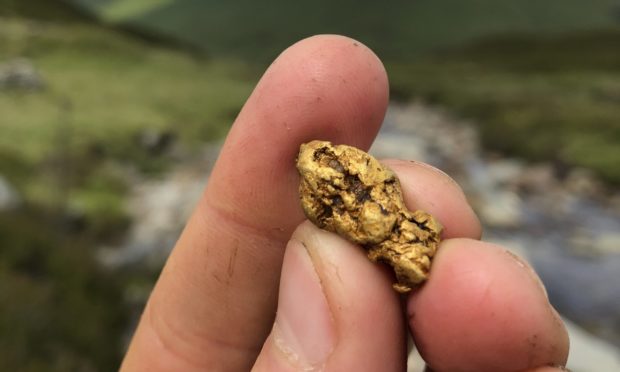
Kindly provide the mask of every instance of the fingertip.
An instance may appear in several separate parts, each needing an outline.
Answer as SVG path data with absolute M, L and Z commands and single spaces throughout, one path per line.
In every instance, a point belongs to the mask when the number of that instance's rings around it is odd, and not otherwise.
M 421 162 L 392 159 L 381 161 L 396 172 L 400 180 L 404 199 L 409 208 L 423 210 L 433 215 L 443 226 L 442 238 L 446 239 L 451 238 L 463 238 L 480 239 L 482 232 L 481 223 L 473 210 L 460 186 L 448 175 L 435 167 Z
M 376 264 L 369 261 L 363 249 L 334 234 L 319 229 L 306 221 L 297 231 L 295 237 L 305 242 L 323 284 L 330 308 L 332 312 L 338 337 L 337 344 L 326 366 L 326 370 L 344 371 L 363 370 L 375 371 L 380 370 L 402 370 L 406 357 L 404 325 L 401 305 L 398 297 L 391 287 L 392 278 Z
M 319 102 L 322 97 L 333 97 L 336 102 L 343 99 L 352 101 L 351 111 L 366 112 L 377 106 L 379 112 L 386 110 L 389 97 L 389 90 L 387 73 L 379 57 L 369 47 L 354 39 L 339 35 L 315 35 L 299 41 L 288 48 L 274 61 L 265 74 L 268 79 L 273 75 L 280 74 L 284 71 L 289 72 L 302 81 L 299 88 L 306 89 Z M 356 118 L 348 116 L 348 121 Z M 371 104 L 370 109 L 364 104 Z M 346 96 L 339 95 L 346 92 Z M 379 119 L 383 119 L 383 113 Z
M 264 213 L 258 218 L 250 218 L 255 221 L 263 221 L 266 226 L 283 227 L 286 236 L 302 218 L 297 202 L 298 175 L 293 164 L 301 143 L 317 139 L 327 140 L 337 144 L 347 144 L 364 149 L 368 149 L 379 129 L 387 109 L 389 92 L 386 72 L 381 62 L 373 52 L 362 44 L 347 37 L 332 35 L 319 35 L 302 40 L 285 50 L 267 70 L 244 106 L 232 127 L 213 172 L 207 193 L 207 199 L 214 205 L 232 214 L 238 214 L 238 210 L 271 211 L 274 205 L 281 206 L 280 214 Z M 230 187 L 236 182 L 241 181 L 254 187 Z
M 420 291 L 410 296 L 407 308 L 410 326 L 420 352 L 428 364 L 438 371 L 448 370 L 453 371 L 469 370 L 486 371 L 519 370 L 545 365 L 562 365 L 566 363 L 568 351 L 568 336 L 562 323 L 549 303 L 541 284 L 529 266 L 510 255 L 502 248 L 488 243 L 467 239 L 450 239 L 443 242 L 435 259 L 429 280 Z
M 255 92 L 256 102 L 266 107 L 270 104 L 262 98 L 269 100 L 276 111 L 269 113 L 276 118 L 280 117 L 282 110 L 289 108 L 315 118 L 309 124 L 312 134 L 307 133 L 303 141 L 314 139 L 330 139 L 321 124 L 330 126 L 330 131 L 347 139 L 347 144 L 366 149 L 370 146 L 385 114 L 389 97 L 388 77 L 383 64 L 375 53 L 359 41 L 341 35 L 316 35 L 299 41 L 282 52 L 265 73 Z M 294 126 L 304 125 L 303 121 L 288 123 Z M 278 91 L 285 95 L 280 101 Z M 287 102 L 295 102 L 289 107 L 285 106 Z
M 404 325 L 399 300 L 390 285 L 390 278 L 366 258 L 362 249 L 334 234 L 319 229 L 306 221 L 298 227 L 286 249 L 281 279 L 277 314 L 274 326 L 256 362 L 254 371 L 332 370 L 336 371 L 379 370 L 403 370 L 405 361 Z

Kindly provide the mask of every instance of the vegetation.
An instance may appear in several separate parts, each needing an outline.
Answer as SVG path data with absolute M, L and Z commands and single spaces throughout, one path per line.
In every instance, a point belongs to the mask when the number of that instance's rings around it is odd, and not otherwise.
M 462 45 L 486 35 L 510 32 L 559 32 L 614 26 L 614 8 L 619 4 L 614 0 L 478 0 L 472 3 L 455 0 L 392 0 L 387 4 L 373 0 L 322 0 L 295 2 L 284 0 L 255 1 L 251 0 L 226 1 L 208 0 L 160 0 L 148 2 L 144 0 L 72 0 L 113 23 L 128 24 L 199 46 L 211 55 L 224 55 L 248 58 L 254 61 L 268 62 L 282 50 L 299 39 L 316 33 L 341 33 L 357 38 L 367 44 L 385 60 L 409 61 L 425 52 Z
M 157 173 L 172 162 L 169 152 L 145 144 L 144 137 L 151 134 L 168 136 L 176 147 L 191 153 L 201 142 L 222 137 L 250 91 L 254 77 L 243 63 L 223 60 L 209 60 L 154 44 L 95 23 L 89 18 L 57 1 L 41 0 L 18 1 L 0 0 L 0 65 L 21 59 L 32 63 L 44 86 L 30 89 L 16 87 L 0 89 L 0 175 L 17 189 L 23 203 L 19 209 L 0 212 L 0 371 L 109 371 L 118 367 L 130 325 L 131 312 L 126 297 L 133 287 L 148 288 L 155 275 L 133 267 L 131 272 L 111 271 L 100 266 L 95 258 L 98 246 L 119 242 L 130 223 L 125 208 L 125 198 L 132 175 Z
M 481 0 L 474 3 L 455 0 L 394 1 L 389 6 L 372 0 L 328 2 L 294 2 L 274 0 L 267 3 L 248 0 L 225 2 L 206 0 L 163 0 L 147 4 L 142 0 L 106 1 L 74 0 L 112 23 L 128 25 L 198 46 L 211 55 L 250 59 L 260 65 L 265 64 L 291 43 L 314 33 L 341 33 L 357 38 L 373 48 L 386 63 L 392 86 L 393 97 L 401 99 L 421 99 L 444 105 L 458 114 L 470 117 L 478 125 L 487 148 L 532 160 L 550 160 L 570 166 L 584 166 L 592 169 L 608 182 L 620 185 L 620 168 L 616 166 L 620 155 L 618 94 L 620 52 L 617 47 L 620 39 L 617 22 L 618 4 L 613 0 L 555 0 L 547 1 Z
M 40 371 L 109 371 L 117 368 L 123 345 L 121 335 L 126 332 L 128 313 L 123 297 L 124 275 L 103 270 L 93 259 L 93 248 L 89 239 L 83 235 L 70 234 L 64 221 L 58 220 L 55 215 L 34 210 L 24 210 L 10 214 L 0 214 L 0 239 L 3 243 L 0 252 L 0 370 L 33 372 Z
M 198 142 L 219 137 L 225 132 L 251 88 L 251 79 L 246 67 L 239 62 L 205 60 L 145 43 L 115 31 L 79 22 L 42 22 L 13 17 L 4 20 L 0 33 L 0 60 L 10 60 L 17 57 L 30 59 L 44 80 L 45 88 L 37 91 L 8 90 L 0 93 L 0 108 L 3 134 L 0 138 L 0 153 L 6 157 L 19 159 L 20 168 L 9 165 L 14 173 L 9 175 L 26 193 L 26 199 L 42 203 L 51 202 L 47 196 L 50 177 L 66 179 L 70 172 L 72 197 L 89 199 L 94 194 L 107 198 L 105 203 L 75 200 L 77 205 L 109 207 L 111 199 L 123 188 L 105 187 L 112 194 L 101 195 L 101 184 L 116 184 L 120 175 L 114 162 L 135 165 L 141 170 L 158 170 L 166 159 L 152 159 L 152 154 L 137 142 L 145 130 L 171 134 L 184 146 L 191 147 Z M 92 179 L 94 172 L 103 178 L 95 188 Z M 64 172 L 33 172 L 41 167 Z
M 473 123 L 479 126 L 485 148 L 519 156 L 531 160 L 555 161 L 559 164 L 588 167 L 610 183 L 620 184 L 620 120 L 620 51 L 615 47 L 620 39 L 620 31 L 611 31 L 571 34 L 543 39 L 538 36 L 508 36 L 483 42 L 464 48 L 434 55 L 410 64 L 389 64 L 393 97 L 400 99 L 419 98 L 449 107 L 460 115 L 473 119 Z
M 0 88 L 0 175 L 16 188 L 24 202 L 19 209 L 0 213 L 0 370 L 43 371 L 114 370 L 119 362 L 131 314 L 126 298 L 135 286 L 147 289 L 156 274 L 139 270 L 110 272 L 95 261 L 96 247 L 119 241 L 130 224 L 125 208 L 125 198 L 133 175 L 156 175 L 173 162 L 170 147 L 151 146 L 146 139 L 153 134 L 174 143 L 172 147 L 189 154 L 203 142 L 222 137 L 256 81 L 259 71 L 282 49 L 298 39 L 316 33 L 342 33 L 356 37 L 376 50 L 386 63 L 395 100 L 420 99 L 445 106 L 478 124 L 486 147 L 531 159 L 590 167 L 611 183 L 620 184 L 620 104 L 620 33 L 613 24 L 612 0 L 571 0 L 532 1 L 482 0 L 470 7 L 457 0 L 396 1 L 388 8 L 376 1 L 307 2 L 269 1 L 218 2 L 211 0 L 74 0 L 85 7 L 79 11 L 60 0 L 0 0 L 0 64 L 25 58 L 42 78 L 43 86 L 34 89 Z M 199 47 L 191 51 L 143 37 L 150 32 Z M 102 26 L 85 9 L 109 22 Z M 543 39 L 539 35 L 544 31 L 560 32 Z M 139 29 L 141 37 L 121 30 Z

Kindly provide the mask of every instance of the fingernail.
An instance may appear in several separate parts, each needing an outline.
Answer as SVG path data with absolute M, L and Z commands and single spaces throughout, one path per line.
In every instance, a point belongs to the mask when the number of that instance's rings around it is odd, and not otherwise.
M 284 260 L 280 286 L 278 309 L 274 326 L 273 333 L 275 344 L 285 355 L 291 363 L 303 370 L 314 370 L 324 364 L 335 345 L 335 333 L 332 315 L 319 278 L 307 250 L 300 241 L 292 240 L 288 244 Z

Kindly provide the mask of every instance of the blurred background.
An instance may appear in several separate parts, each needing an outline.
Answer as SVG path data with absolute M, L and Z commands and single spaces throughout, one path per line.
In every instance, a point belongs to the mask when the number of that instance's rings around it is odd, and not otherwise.
M 442 168 L 461 183 L 486 227 L 484 239 L 506 245 L 531 261 L 545 282 L 551 301 L 568 322 L 573 343 L 569 365 L 574 371 L 620 371 L 620 2 L 616 0 L 474 0 L 394 0 L 388 4 L 367 0 L 316 1 L 110 0 L 0 0 L 0 371 L 103 371 L 116 370 L 144 303 L 193 203 L 198 197 L 227 130 L 267 64 L 291 43 L 316 33 L 339 33 L 354 37 L 371 47 L 384 60 L 391 83 L 391 105 L 380 135 L 372 150 L 377 155 L 424 160 Z

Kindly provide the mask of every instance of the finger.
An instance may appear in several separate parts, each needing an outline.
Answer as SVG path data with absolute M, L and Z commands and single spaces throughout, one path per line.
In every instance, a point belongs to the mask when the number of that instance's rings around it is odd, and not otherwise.
M 278 310 L 275 323 L 253 370 L 274 372 L 322 370 L 335 371 L 401 371 L 405 369 L 406 355 L 404 324 L 398 297 L 392 289 L 389 277 L 366 258 L 363 250 L 335 235 L 317 228 L 306 221 L 298 228 L 286 249 L 280 285 Z
M 285 244 L 294 228 L 303 219 L 297 196 L 298 179 L 294 162 L 300 143 L 317 138 L 368 148 L 380 125 L 387 105 L 387 79 L 381 63 L 369 49 L 350 39 L 336 36 L 319 36 L 302 41 L 288 49 L 270 66 L 240 113 L 227 138 L 203 196 L 174 249 L 149 300 L 123 365 L 123 370 L 247 370 L 253 363 L 273 323 L 281 264 Z
M 403 352 L 404 346 L 402 329 L 378 326 L 377 321 L 368 319 L 380 319 L 389 324 L 390 314 L 377 315 L 371 304 L 383 304 L 381 311 L 395 312 L 391 320 L 399 324 L 401 319 L 398 307 L 393 305 L 396 298 L 389 285 L 393 280 L 381 266 L 373 265 L 364 256 L 362 249 L 304 223 L 296 232 L 293 243 L 303 239 L 307 250 L 300 248 L 298 244 L 289 244 L 281 278 L 280 301 L 276 323 L 255 367 L 255 371 L 289 371 L 314 369 L 339 370 L 403 370 L 404 356 L 393 358 L 394 351 Z M 480 224 L 459 186 L 446 174 L 423 163 L 395 160 L 382 161 L 397 173 L 401 182 L 405 199 L 410 207 L 423 209 L 436 216 L 442 223 L 448 237 L 463 236 L 480 237 Z M 308 281 L 310 264 L 302 265 L 298 256 L 307 256 L 306 251 L 314 252 L 314 247 L 320 247 L 307 263 L 340 253 L 329 265 L 336 269 L 337 279 L 324 270 L 325 265 L 314 265 L 320 280 Z M 345 281 L 349 280 L 351 289 L 337 291 L 331 295 L 335 283 Z M 344 346 L 355 350 L 372 349 L 368 351 L 343 353 L 340 359 L 334 358 Z M 338 334 L 355 332 L 348 342 L 334 336 L 334 329 L 338 329 Z M 284 342 L 278 323 L 285 323 L 288 342 Z M 315 307 L 325 297 L 320 289 L 324 291 L 331 306 Z M 333 301 L 350 302 L 352 306 L 333 305 Z M 297 322 L 283 321 L 291 318 L 290 312 L 298 315 Z M 359 316 L 360 321 L 341 323 Z M 373 326 L 366 332 L 360 324 Z M 331 311 L 335 312 L 331 317 L 323 314 Z M 333 323 L 325 322 L 325 318 L 334 319 Z M 291 329 L 295 331 L 294 336 L 290 336 Z M 374 300 L 363 300 L 363 296 Z M 325 244 L 315 244 L 319 240 Z M 306 287 L 314 287 L 315 292 Z M 394 369 L 386 368 L 390 364 Z M 382 296 L 387 300 L 380 300 Z
M 396 172 L 400 180 L 406 205 L 411 209 L 421 209 L 433 215 L 443 225 L 442 237 L 445 239 L 449 238 L 462 237 L 480 239 L 482 229 L 478 219 L 468 202 L 462 190 L 455 181 L 442 171 L 425 163 L 390 159 L 381 162 L 387 165 Z
M 409 322 L 416 344 L 422 356 L 434 371 L 521 371 L 529 368 L 552 365 L 565 365 L 568 352 L 568 334 L 558 315 L 549 303 L 544 287 L 534 272 L 526 263 L 504 249 L 491 244 L 469 239 L 449 239 L 442 243 L 435 258 L 429 280 L 419 291 L 410 296 L 407 307 Z

